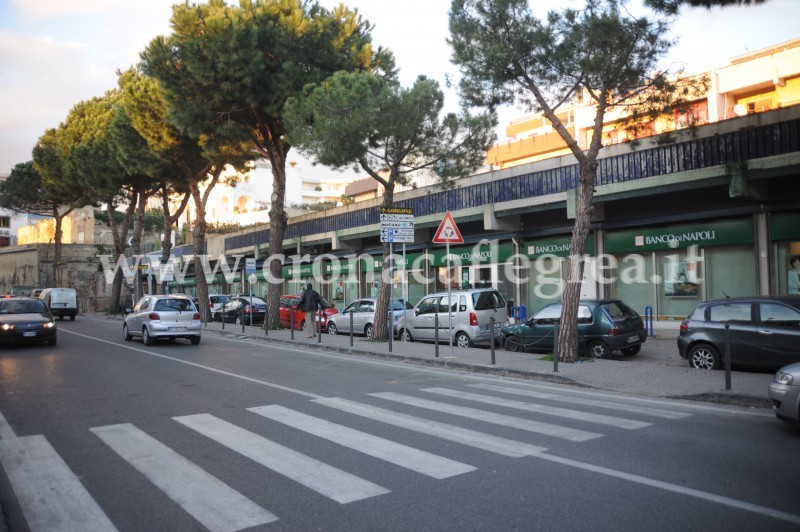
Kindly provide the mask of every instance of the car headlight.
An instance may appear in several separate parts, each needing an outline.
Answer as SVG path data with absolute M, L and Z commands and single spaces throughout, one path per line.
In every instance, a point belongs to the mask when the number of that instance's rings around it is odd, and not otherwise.
M 46 328 L 52 328 L 56 326 L 55 322 L 51 321 L 52 322 L 47 322 L 43 324 L 43 327 Z
M 777 384 L 790 385 L 793 383 L 793 375 L 778 371 L 773 379 Z
M 15 325 L 11 324 L 5 323 L 1 325 L 0 324 L 0 329 L 2 329 L 4 331 L 8 331 L 13 329 Z

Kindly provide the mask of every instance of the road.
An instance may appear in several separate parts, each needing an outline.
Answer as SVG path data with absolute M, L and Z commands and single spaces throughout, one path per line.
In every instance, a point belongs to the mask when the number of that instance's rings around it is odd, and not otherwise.
M 769 411 L 630 396 L 295 349 L 206 334 L 198 347 L 183 341 L 146 346 L 121 340 L 121 323 L 81 316 L 74 322 L 59 322 L 59 345 L 3 348 L 0 354 L 0 457 L 5 473 L 0 480 L 0 498 L 8 530 L 568 530 L 755 530 L 797 530 L 800 525 L 797 497 L 800 469 L 796 454 L 800 429 L 777 421 Z

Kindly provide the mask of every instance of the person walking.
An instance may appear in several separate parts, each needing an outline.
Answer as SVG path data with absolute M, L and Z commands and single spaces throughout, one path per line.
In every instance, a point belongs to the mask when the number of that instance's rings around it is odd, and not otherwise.
M 305 313 L 306 333 L 307 337 L 312 338 L 316 336 L 316 313 L 320 303 L 320 294 L 314 290 L 312 284 L 308 283 L 302 293 L 298 302 L 298 307 Z

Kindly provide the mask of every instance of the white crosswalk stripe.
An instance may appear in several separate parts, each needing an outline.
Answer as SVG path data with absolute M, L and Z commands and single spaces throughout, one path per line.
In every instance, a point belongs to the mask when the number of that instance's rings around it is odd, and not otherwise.
M 274 471 L 342 504 L 389 493 L 389 490 L 281 445 L 209 414 L 200 414 L 172 418 L 184 425 Z
M 602 437 L 602 434 L 519 418 L 482 410 L 442 403 L 391 392 L 368 394 L 372 396 L 408 405 L 494 424 L 519 429 L 576 442 L 582 442 Z
M 337 424 L 277 405 L 261 406 L 247 409 L 260 415 L 360 452 L 437 479 L 447 478 L 475 470 L 475 467 L 401 444 Z
M 651 425 L 651 423 L 597 414 L 583 412 L 533 403 L 511 400 L 484 395 L 443 388 L 428 388 L 421 391 L 488 404 L 566 418 L 611 426 L 624 429 L 640 429 Z
M 185 458 L 131 424 L 126 423 L 89 429 L 106 444 L 209 530 L 216 531 L 234 531 L 276 521 L 275 515 L 265 510 Z
M 585 404 L 591 405 L 589 406 L 605 409 L 617 410 L 668 419 L 680 419 L 692 416 L 692 414 L 673 410 L 649 407 L 632 404 L 607 401 L 593 399 Z M 476 384 L 468 384 L 469 387 L 539 399 L 561 402 L 568 402 L 573 404 L 577 401 L 574 396 L 553 394 L 526 389 L 482 383 Z
M 312 402 L 334 408 L 345 412 L 453 442 L 509 457 L 523 457 L 547 451 L 547 448 L 529 444 L 496 436 L 490 434 L 405 414 L 398 412 L 339 398 L 324 398 L 313 400 Z
M 30 529 L 34 531 L 65 531 L 78 530 L 90 532 L 100 532 L 117 530 L 112 523 L 67 465 L 42 434 L 0 441 L 0 460 L 13 488 L 20 506 Z

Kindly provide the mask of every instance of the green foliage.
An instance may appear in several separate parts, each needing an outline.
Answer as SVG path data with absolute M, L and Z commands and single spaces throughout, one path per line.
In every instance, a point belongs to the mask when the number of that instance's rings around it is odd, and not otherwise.
M 391 196 L 395 183 L 407 184 L 409 174 L 421 170 L 431 171 L 445 183 L 468 174 L 483 163 L 486 150 L 494 138 L 495 119 L 492 113 L 473 117 L 464 112 L 459 116 L 451 112 L 440 119 L 444 98 L 437 82 L 421 76 L 410 89 L 404 89 L 392 80 L 364 72 L 338 72 L 319 85 L 307 85 L 301 98 L 290 98 L 286 105 L 286 119 L 289 141 L 320 163 L 336 167 L 359 166 L 386 187 Z M 389 178 L 380 177 L 380 170 L 389 170 Z
M 767 0 L 644 0 L 646 5 L 656 10 L 671 14 L 677 14 L 681 6 L 685 5 L 692 7 L 704 7 L 710 9 L 714 7 L 743 6 L 755 5 L 764 3 Z
M 157 232 L 161 230 L 163 226 L 163 211 L 159 210 L 151 210 L 145 212 L 143 222 L 143 232 Z M 106 225 L 109 225 L 109 218 L 108 211 L 102 210 L 94 210 L 94 219 Z M 114 211 L 114 218 L 117 224 L 121 226 L 124 222 L 125 217 L 124 214 L 118 211 Z M 129 229 L 133 229 L 133 220 L 130 221 Z
M 11 210 L 15 212 L 45 215 L 52 215 L 54 201 L 58 202 L 58 198 L 53 198 L 43 186 L 41 176 L 36 170 L 32 161 L 15 165 L 8 178 L 0 182 L 0 207 Z

